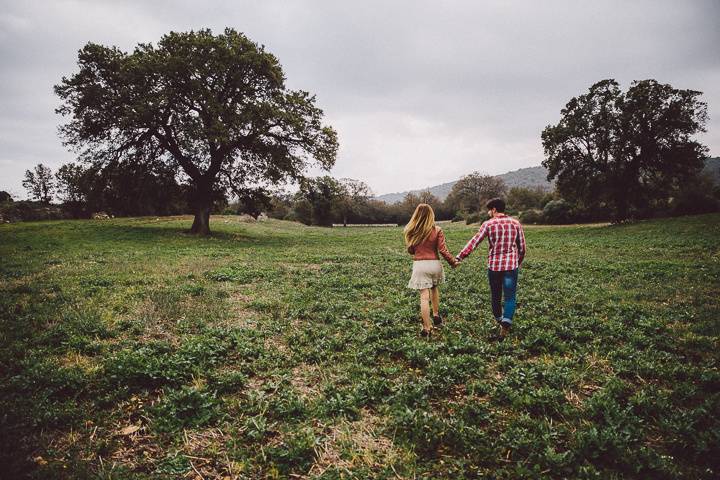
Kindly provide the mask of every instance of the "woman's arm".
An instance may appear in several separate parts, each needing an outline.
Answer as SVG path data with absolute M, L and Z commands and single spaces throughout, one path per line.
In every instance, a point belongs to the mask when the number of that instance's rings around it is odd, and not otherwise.
M 447 247 L 444 232 L 438 226 L 438 251 L 448 263 L 452 266 L 454 266 L 458 263 L 454 256 L 450 253 Z

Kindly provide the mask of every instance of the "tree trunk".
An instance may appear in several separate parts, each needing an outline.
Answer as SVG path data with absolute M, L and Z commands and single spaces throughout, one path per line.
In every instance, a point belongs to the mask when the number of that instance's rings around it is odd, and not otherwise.
M 202 235 L 210 235 L 210 230 L 209 226 L 210 212 L 211 208 L 209 207 L 197 207 L 194 219 L 190 232 L 195 234 Z
M 615 194 L 615 222 L 620 223 L 627 220 L 629 207 L 628 206 L 627 189 L 618 189 Z
M 193 201 L 195 212 L 195 217 L 190 232 L 199 235 L 209 235 L 210 233 L 209 221 L 213 203 L 212 196 L 212 185 L 208 182 L 203 182 L 199 185 L 197 185 Z

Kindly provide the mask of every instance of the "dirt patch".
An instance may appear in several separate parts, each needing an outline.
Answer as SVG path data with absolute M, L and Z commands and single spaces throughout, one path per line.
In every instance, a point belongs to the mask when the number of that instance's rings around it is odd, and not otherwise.
M 324 432 L 325 438 L 316 449 L 316 460 L 308 473 L 308 477 L 320 476 L 331 467 L 340 470 L 349 470 L 361 467 L 372 469 L 378 469 L 406 462 L 408 458 L 390 439 L 380 433 L 383 422 L 382 418 L 367 409 L 363 409 L 358 420 L 351 422 L 345 421 L 327 428 Z
M 192 431 L 184 430 L 183 435 L 183 446 L 180 455 L 184 455 L 191 464 L 192 472 L 191 478 L 198 478 L 192 476 L 193 474 L 205 479 L 213 479 L 217 478 L 228 479 L 240 478 L 242 466 L 227 457 L 227 445 L 233 441 L 233 437 L 219 428 L 211 428 L 206 430 Z
M 275 351 L 287 357 L 291 355 L 291 352 L 284 339 L 282 335 L 275 335 L 266 338 L 264 342 L 264 348 L 269 351 Z
M 566 401 L 571 405 L 576 408 L 580 408 L 583 402 L 583 398 L 577 393 L 572 391 L 566 390 L 564 394 Z
M 586 399 L 591 396 L 598 390 L 602 388 L 602 386 L 586 383 L 579 386 L 574 390 L 565 390 L 564 393 L 565 398 L 568 402 L 572 406 L 579 409 L 583 407 L 583 404 Z
M 118 405 L 121 419 L 109 425 L 97 426 L 88 420 L 83 427 L 64 432 L 46 432 L 45 448 L 34 453 L 33 458 L 38 465 L 55 464 L 64 464 L 72 460 L 81 460 L 93 465 L 93 470 L 102 478 L 109 477 L 112 471 L 121 466 L 133 472 L 150 473 L 156 470 L 170 456 L 185 457 L 191 468 L 181 478 L 205 478 L 236 479 L 241 478 L 242 466 L 229 459 L 227 451 L 234 438 L 230 433 L 220 428 L 213 428 L 194 430 L 184 430 L 179 448 L 168 451 L 159 437 L 147 428 L 144 412 L 146 408 L 159 402 L 161 395 L 158 391 L 149 396 L 134 396 Z M 95 448 L 98 441 L 110 441 L 114 448 L 105 455 L 97 455 Z
M 161 308 L 150 298 L 146 298 L 138 304 L 134 310 L 131 318 L 139 319 L 144 326 L 143 334 L 139 336 L 138 341 L 142 343 L 153 341 L 163 341 L 177 347 L 180 343 L 180 339 L 173 331 L 176 323 L 168 312 Z
M 144 471 L 153 468 L 166 454 L 155 435 L 151 434 L 143 427 L 133 431 L 137 425 L 129 425 L 121 429 L 119 429 L 115 432 L 119 445 L 108 458 L 98 457 L 98 465 L 100 472 L 108 472 L 120 465 L 133 471 Z
M 260 391 L 263 387 L 265 383 L 265 379 L 261 377 L 256 376 L 249 378 L 246 384 L 246 391 Z
M 244 294 L 240 292 L 230 292 L 230 301 L 235 305 L 244 305 L 249 303 L 254 299 L 250 295 Z
M 321 391 L 320 386 L 325 376 L 318 365 L 307 364 L 303 363 L 293 368 L 290 382 L 293 387 L 304 400 L 312 399 L 318 396 Z
M 302 272 L 306 271 L 319 272 L 325 265 L 329 265 L 329 263 L 316 264 L 312 263 L 297 263 L 295 264 L 290 264 L 285 266 L 285 270 L 293 272 Z
M 159 393 L 155 392 L 147 396 L 134 396 L 118 405 L 118 409 L 121 419 L 108 425 L 97 425 L 88 419 L 80 428 L 64 431 L 47 431 L 40 443 L 44 446 L 33 455 L 35 462 L 40 465 L 52 464 L 65 465 L 70 462 L 80 460 L 88 464 L 92 464 L 99 477 L 105 478 L 120 465 L 133 471 L 145 472 L 152 471 L 160 460 L 165 457 L 166 453 L 157 437 L 148 431 L 145 424 L 144 406 L 155 404 L 159 398 Z M 112 450 L 101 455 L 97 453 L 98 442 L 105 442 L 112 446 Z
M 248 307 L 249 303 L 253 301 L 254 298 L 246 293 L 235 291 L 231 291 L 228 298 L 229 308 L 225 317 L 221 322 L 220 326 L 234 328 L 252 328 L 257 325 L 258 313 Z
M 607 358 L 599 356 L 594 352 L 586 357 L 586 361 L 588 366 L 587 369 L 588 371 L 597 372 L 601 372 L 607 375 L 614 376 L 615 373 L 610 362 Z
M 197 431 L 183 430 L 183 442 L 179 451 L 175 452 L 173 456 L 185 457 L 191 467 L 182 478 L 227 478 L 234 479 L 239 478 L 240 466 L 235 462 L 229 459 L 227 453 L 227 444 L 232 441 L 232 437 L 218 428 L 213 428 Z M 167 459 L 169 451 L 158 447 L 160 441 L 153 435 L 145 432 L 145 428 L 138 428 L 132 425 L 116 432 L 116 437 L 121 437 L 121 444 L 112 454 L 109 459 L 104 461 L 98 456 L 100 472 L 110 471 L 118 464 L 135 471 L 153 471 L 163 460 Z
M 93 358 L 74 351 L 70 351 L 59 357 L 58 360 L 61 365 L 66 368 L 72 368 L 77 367 L 84 371 L 85 373 L 90 374 L 98 370 L 100 366 Z

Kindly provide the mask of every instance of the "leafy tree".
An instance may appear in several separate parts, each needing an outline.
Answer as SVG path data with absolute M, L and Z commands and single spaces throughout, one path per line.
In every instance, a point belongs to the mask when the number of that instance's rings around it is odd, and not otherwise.
M 0 191 L 0 203 L 6 203 L 13 202 L 13 198 L 11 194 L 5 191 Z
M 89 174 L 94 174 L 92 180 L 92 196 L 89 203 L 94 211 L 102 210 L 117 216 L 168 215 L 184 213 L 188 211 L 187 198 L 194 193 L 193 189 L 176 181 L 173 167 L 163 162 L 148 163 L 120 162 L 107 165 L 100 170 L 90 169 Z M 227 203 L 223 190 L 215 187 L 211 192 L 212 204 L 221 210 Z
M 102 211 L 118 216 L 167 215 L 187 213 L 187 200 L 189 188 L 178 183 L 174 177 L 172 167 L 162 162 L 150 163 L 114 162 L 101 166 L 85 166 L 73 163 L 63 165 L 56 175 L 59 191 L 66 207 L 75 217 Z M 216 203 L 225 201 L 222 195 L 219 191 L 213 199 Z
M 485 203 L 491 198 L 504 196 L 507 188 L 503 180 L 497 177 L 482 174 L 477 171 L 463 177 L 455 183 L 446 200 L 446 204 L 450 207 L 451 211 L 473 212 L 481 215 L 484 213 Z
M 361 181 L 348 178 L 343 178 L 339 180 L 339 195 L 337 199 L 337 209 L 342 219 L 343 226 L 347 226 L 348 217 L 354 214 L 358 214 L 363 206 L 365 206 L 372 195 L 371 190 L 368 185 Z
M 572 219 L 572 206 L 566 201 L 562 199 L 556 199 L 558 200 L 553 200 L 547 203 L 543 209 L 543 217 L 548 223 L 557 224 L 569 223 Z
M 678 189 L 668 203 L 669 213 L 679 215 L 710 213 L 720 210 L 720 196 L 718 196 L 718 190 L 713 181 L 712 177 L 706 174 L 701 174 L 691 181 L 686 183 Z
M 249 188 L 247 189 L 235 190 L 234 192 L 238 198 L 237 209 L 237 213 L 249 215 L 256 219 L 259 217 L 262 212 L 272 207 L 272 196 L 267 190 L 258 188 Z
M 26 170 L 25 174 L 25 178 L 22 183 L 32 198 L 49 204 L 53 196 L 55 185 L 52 172 L 49 168 L 40 163 L 32 170 Z
M 409 220 L 418 204 L 423 203 L 430 205 L 434 211 L 436 220 L 447 219 L 450 215 L 445 202 L 442 201 L 428 189 L 415 193 L 411 192 L 406 194 L 402 201 L 399 203 L 400 213 L 397 223 L 405 223 Z M 391 206 L 390 213 L 393 210 Z
M 293 195 L 283 191 L 278 191 L 271 195 L 269 205 L 267 211 L 269 217 L 277 219 L 288 219 L 292 218 L 293 203 L 294 199 Z
M 626 219 L 635 211 L 642 210 L 660 197 L 666 197 L 698 173 L 708 149 L 690 137 L 703 131 L 707 118 L 707 105 L 699 99 L 701 92 L 679 89 L 651 80 L 635 81 L 625 94 L 614 80 L 604 80 L 591 86 L 587 94 L 571 99 L 562 111 L 559 124 L 547 126 L 541 135 L 546 158 L 542 165 L 549 169 L 548 179 L 557 178 L 556 188 L 563 197 L 578 204 L 583 209 L 608 209 L 618 221 Z
M 315 97 L 306 92 L 286 90 L 283 71 L 276 57 L 232 28 L 217 36 L 208 29 L 183 33 L 172 32 L 162 37 L 156 46 L 140 43 L 130 55 L 116 48 L 89 43 L 78 53 L 79 72 L 57 84 L 54 90 L 63 102 L 57 112 L 71 120 L 60 129 L 67 145 L 81 152 L 81 159 L 95 165 L 116 162 L 139 164 L 164 163 L 175 176 L 184 175 L 189 179 L 195 216 L 191 232 L 209 234 L 209 217 L 215 198 L 230 188 L 245 189 L 264 183 L 277 184 L 287 180 L 301 180 L 306 167 L 313 162 L 328 170 L 334 163 L 337 149 L 337 137 L 333 128 L 321 125 L 322 111 L 315 106 Z
M 84 200 L 87 187 L 84 183 L 86 173 L 86 169 L 81 165 L 72 162 L 62 165 L 55 174 L 56 180 L 57 192 L 63 202 L 80 202 Z
M 543 210 L 535 209 L 529 209 L 522 211 L 517 220 L 524 224 L 539 224 L 544 221 Z
M 416 197 L 418 203 L 424 203 L 428 204 L 432 206 L 437 206 L 441 203 L 438 197 L 432 193 L 428 188 L 419 192 Z
M 508 207 L 520 212 L 531 209 L 542 209 L 546 203 L 552 200 L 552 193 L 545 189 L 539 186 L 537 187 L 514 187 L 509 190 L 507 194 L 507 203 Z
M 314 178 L 305 179 L 301 182 L 300 189 L 298 193 L 298 204 L 295 211 L 299 214 L 300 220 L 304 223 L 323 226 L 331 226 L 333 222 L 333 217 L 336 210 L 336 204 L 343 193 L 343 189 L 340 183 L 335 179 L 329 176 L 323 176 Z

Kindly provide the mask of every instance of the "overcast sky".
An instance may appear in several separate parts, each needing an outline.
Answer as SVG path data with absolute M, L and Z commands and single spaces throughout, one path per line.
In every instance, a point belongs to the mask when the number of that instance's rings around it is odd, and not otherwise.
M 678 87 L 703 91 L 709 112 L 708 132 L 700 137 L 714 157 L 720 154 L 720 1 L 505 1 L 336 1 L 240 1 L 34 1 L 0 0 L 0 189 L 25 197 L 21 182 L 25 170 L 40 162 L 55 168 L 75 158 L 61 144 L 56 132 L 61 118 L 53 112 L 58 103 L 51 87 L 76 71 L 77 51 L 89 41 L 131 50 L 139 42 L 156 42 L 165 32 L 209 28 L 218 34 L 227 26 L 242 32 L 277 56 L 284 68 L 289 87 L 313 92 L 329 123 L 339 132 L 340 151 L 331 175 L 365 180 L 376 194 L 420 188 L 450 181 L 475 170 L 493 174 L 540 164 L 543 158 L 540 134 L 546 125 L 557 122 L 560 110 L 571 97 L 584 93 L 591 84 L 605 78 L 616 78 L 625 90 L 631 81 L 650 78 Z

